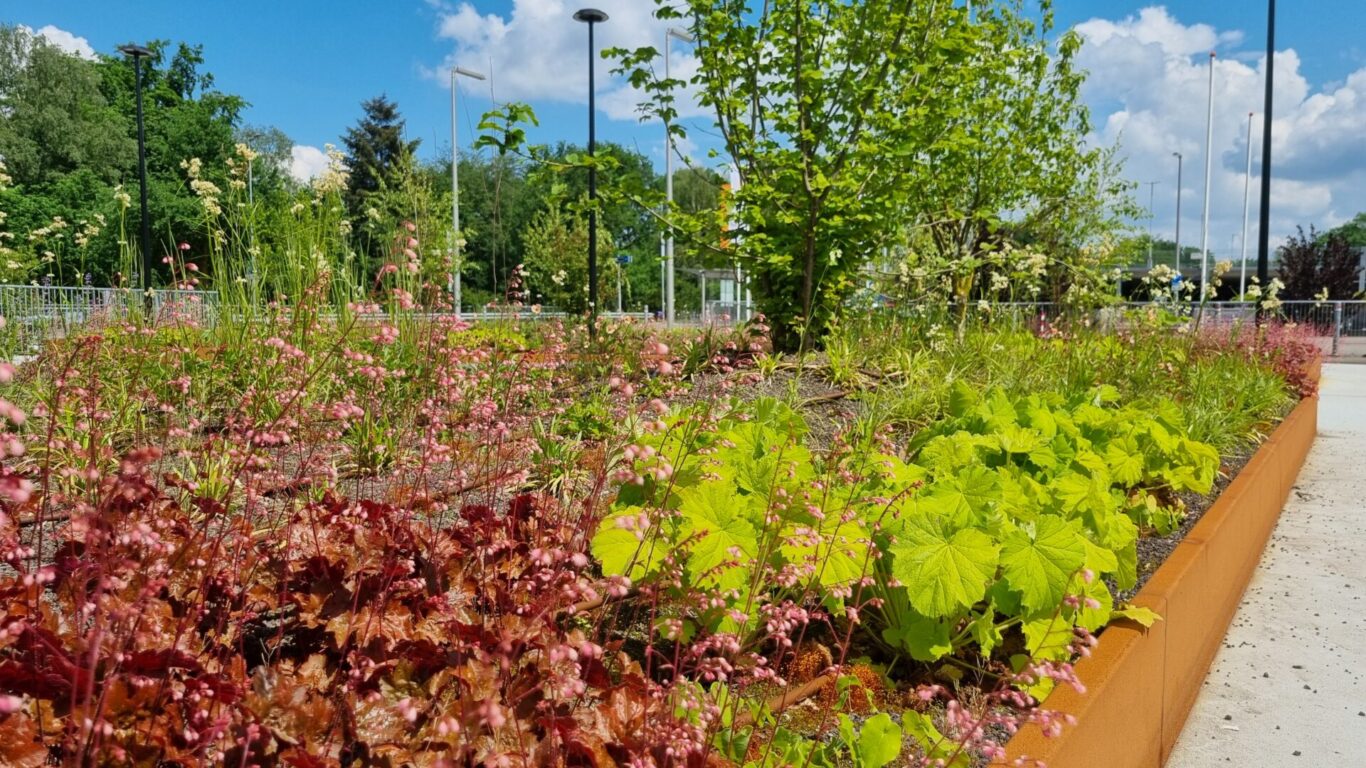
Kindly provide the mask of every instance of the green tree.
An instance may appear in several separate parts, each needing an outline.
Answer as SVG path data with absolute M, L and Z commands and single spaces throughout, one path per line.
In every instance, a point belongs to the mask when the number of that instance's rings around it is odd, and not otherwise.
M 147 44 L 153 54 L 144 65 L 144 104 L 146 135 L 149 209 L 155 252 L 153 262 L 160 265 L 162 255 L 175 253 L 179 242 L 190 244 L 192 255 L 210 251 L 202 198 L 191 188 L 187 166 L 197 159 L 200 179 L 226 189 L 229 173 L 228 161 L 235 153 L 235 126 L 247 102 L 240 97 L 215 90 L 212 75 L 203 70 L 204 60 L 202 46 L 179 43 L 172 50 L 169 42 L 157 40 Z M 122 115 L 135 115 L 136 74 L 131 61 L 122 56 L 102 57 L 96 65 L 101 73 L 101 89 L 109 103 Z M 129 212 L 129 232 L 138 226 L 136 205 Z M 127 124 L 128 136 L 136 136 L 136 125 L 130 120 Z M 131 189 L 138 181 L 132 173 L 124 184 Z
M 588 312 L 588 282 L 587 256 L 588 224 L 581 205 L 576 207 L 562 206 L 557 198 L 550 198 L 544 209 L 534 217 L 524 236 L 523 285 L 517 287 L 524 303 L 545 305 L 577 315 Z M 615 282 L 614 260 L 609 256 L 601 259 L 598 284 L 598 295 L 608 308 L 614 308 L 614 302 L 607 299 L 614 294 Z M 601 219 L 598 224 L 598 246 L 600 255 L 615 253 L 613 235 Z
M 659 1 L 658 17 L 685 20 L 699 41 L 696 85 L 743 183 L 734 198 L 734 254 L 754 277 L 760 306 L 771 317 L 779 347 L 809 345 L 828 325 L 861 282 L 864 267 L 890 249 L 930 246 L 956 274 L 955 296 L 969 296 L 981 257 L 999 238 L 1002 218 L 1041 202 L 1074 214 L 1059 201 L 1080 191 L 1092 161 L 1084 148 L 1085 114 L 1076 95 L 1082 77 L 1070 67 L 1079 39 L 1067 34 L 1054 51 L 1046 38 L 1052 16 L 1045 2 L 1041 24 L 1030 21 L 1018 2 L 977 3 L 974 17 L 964 8 L 931 0 L 873 0 L 854 4 L 825 0 L 774 0 L 753 14 L 741 0 Z M 673 92 L 683 84 L 658 79 L 649 65 L 657 51 L 614 52 L 634 82 L 650 95 L 646 109 L 666 120 L 676 132 Z M 1035 208 L 1035 229 L 1041 230 L 1041 204 Z
M 1351 245 L 1358 248 L 1366 247 L 1366 211 L 1357 214 L 1353 219 L 1328 232 L 1327 235 L 1338 235 L 1342 237 Z
M 829 1 L 778 0 L 751 14 L 740 0 L 689 0 L 681 4 L 659 3 L 658 17 L 685 20 L 699 41 L 697 84 L 702 105 L 714 111 L 716 126 L 743 183 L 734 200 L 738 229 L 734 251 L 756 280 L 759 306 L 773 321 L 776 344 L 787 349 L 807 344 L 829 324 L 855 286 L 855 275 L 866 259 L 884 245 L 910 169 L 900 153 L 909 120 L 937 65 L 944 62 L 942 40 L 956 34 L 952 19 L 962 12 L 948 5 L 910 0 L 872 0 L 857 4 Z M 650 66 L 658 51 L 642 48 L 632 53 L 616 52 L 634 81 L 654 97 L 650 109 L 677 131 L 672 92 L 682 84 L 656 79 Z
M 0 264 L 0 279 L 9 282 L 48 280 L 57 283 L 82 283 L 88 274 L 103 280 L 118 257 L 117 231 L 110 225 L 117 216 L 113 187 L 132 170 L 136 147 L 130 135 L 131 122 L 108 102 L 101 90 L 101 78 L 97 65 L 66 53 L 18 27 L 0 25 L 0 150 L 13 186 L 0 189 L 0 212 L 5 251 Z
M 255 156 L 251 166 L 254 192 L 270 195 L 277 190 L 292 191 L 297 185 L 289 174 L 294 142 L 279 127 L 246 125 L 235 130 L 235 142 L 247 146 Z
M 927 267 L 946 276 L 962 325 L 970 299 L 985 287 L 983 281 L 1001 265 L 1003 241 L 1026 246 L 1048 259 L 1044 298 L 1094 304 L 1109 294 L 1102 268 L 1112 266 L 1115 241 L 1124 230 L 1123 222 L 1137 213 L 1114 150 L 1088 147 L 1089 114 L 1079 95 L 1084 74 L 1073 67 L 1082 39 L 1072 31 L 1052 40 L 1052 10 L 1048 0 L 1039 3 L 1039 21 L 1034 21 L 1019 0 L 975 4 L 975 15 L 954 20 L 964 32 L 952 41 L 955 65 L 937 80 L 937 91 L 914 123 L 911 159 L 922 172 L 907 197 L 907 220 L 929 236 L 920 242 Z
M 348 210 L 354 220 L 360 221 L 364 218 L 370 198 L 386 186 L 393 186 L 402 166 L 412 158 L 420 141 L 404 139 L 405 122 L 400 115 L 397 104 L 384 95 L 362 102 L 363 115 L 354 127 L 348 129 L 343 139 L 350 174 L 345 198 Z
M 107 102 L 100 90 L 100 73 L 91 63 L 66 53 L 17 27 L 0 25 L 0 116 L 0 156 L 4 157 L 16 185 L 35 188 L 49 184 L 79 169 L 86 169 L 104 185 L 118 183 L 133 166 L 137 148 L 131 137 L 131 121 Z

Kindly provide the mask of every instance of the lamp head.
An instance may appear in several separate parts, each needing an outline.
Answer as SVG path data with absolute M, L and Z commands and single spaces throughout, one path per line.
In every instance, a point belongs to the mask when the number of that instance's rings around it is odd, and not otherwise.
M 146 56 L 152 56 L 152 51 L 146 47 L 130 43 L 118 47 L 118 50 L 126 55 L 134 57 L 135 59 Z
M 461 67 L 455 67 L 452 71 L 453 76 L 457 74 L 473 79 L 482 81 L 486 79 L 484 74 Z
M 684 29 L 677 27 L 670 27 L 668 30 L 668 35 L 687 43 L 695 43 L 695 37 L 691 33 Z
M 608 17 L 606 13 L 600 10 L 591 8 L 586 8 L 578 11 L 574 14 L 573 18 L 578 21 L 588 23 L 598 23 L 607 21 Z

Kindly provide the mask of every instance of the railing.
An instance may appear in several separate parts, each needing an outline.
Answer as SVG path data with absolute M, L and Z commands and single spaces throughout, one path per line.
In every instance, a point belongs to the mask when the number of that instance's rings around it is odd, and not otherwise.
M 1366 300 L 1334 301 L 1284 300 L 1272 312 L 1275 317 L 1310 328 L 1324 355 L 1331 357 L 1366 357 Z M 1204 304 L 1180 303 L 1127 302 L 1104 309 L 1084 312 L 1088 318 L 1102 327 L 1114 327 L 1123 322 L 1124 312 L 1159 309 L 1179 315 L 1198 317 L 1202 324 L 1221 325 L 1250 322 L 1256 318 L 1257 305 L 1252 302 L 1208 302 Z M 1078 310 L 1057 303 L 1041 302 L 993 302 L 967 305 L 969 316 L 975 321 L 1028 327 L 1037 330 L 1059 317 L 1068 316 L 1076 317 Z M 954 324 L 962 308 L 937 304 L 905 304 L 878 308 L 949 325 Z
M 65 334 L 72 328 L 83 324 L 96 317 L 122 315 L 135 294 L 131 291 L 110 288 L 66 287 L 21 285 L 0 285 L 0 317 L 5 317 L 5 326 L 0 335 L 6 353 L 26 352 L 32 350 L 44 339 Z
M 0 316 L 6 321 L 0 339 L 6 352 L 29 351 L 45 339 L 60 336 L 96 318 L 119 319 L 142 307 L 146 295 L 133 289 L 20 285 L 0 285 Z M 1278 316 L 1312 329 L 1325 354 L 1331 356 L 1366 356 L 1366 301 L 1282 301 L 1275 311 Z M 1160 309 L 1190 316 L 1199 315 L 1200 322 L 1220 325 L 1251 321 L 1256 315 L 1256 305 L 1250 302 L 1166 303 L 1130 303 L 1089 313 L 1090 319 L 1103 327 L 1122 323 L 1124 310 Z M 214 322 L 221 310 L 215 291 L 156 290 L 151 292 L 151 307 L 157 318 L 185 318 L 206 324 Z M 968 305 L 974 320 L 1038 327 L 1071 310 L 1054 303 L 1000 302 Z M 753 312 L 752 307 L 742 303 L 708 301 L 701 313 L 677 313 L 677 321 L 686 324 L 740 324 Z M 539 310 L 480 307 L 462 312 L 461 318 L 468 322 L 494 322 L 514 319 L 526 321 L 565 319 L 569 314 L 549 308 Z M 878 308 L 950 323 L 957 317 L 958 308 L 937 304 L 905 304 Z M 603 319 L 631 319 L 644 322 L 659 320 L 650 312 L 603 312 L 598 316 Z M 450 315 L 432 313 L 431 318 Z
M 135 311 L 144 313 L 148 294 L 135 289 L 25 285 L 0 285 L 0 318 L 4 319 L 0 333 L 0 352 L 5 355 L 24 354 L 35 350 L 44 340 L 60 337 L 93 320 L 117 320 L 125 318 Z M 211 291 L 153 290 L 150 294 L 150 307 L 154 317 L 165 320 L 187 320 L 206 325 L 216 322 L 227 309 L 219 305 L 217 294 Z M 543 309 L 494 307 L 468 308 L 460 314 L 462 320 L 473 323 L 497 322 L 506 320 L 535 321 L 567 319 L 571 314 L 550 308 Z M 643 322 L 654 320 L 654 314 L 643 312 L 601 312 L 598 317 L 605 320 L 628 319 Z M 452 313 L 445 311 L 418 315 L 429 317 L 450 317 Z

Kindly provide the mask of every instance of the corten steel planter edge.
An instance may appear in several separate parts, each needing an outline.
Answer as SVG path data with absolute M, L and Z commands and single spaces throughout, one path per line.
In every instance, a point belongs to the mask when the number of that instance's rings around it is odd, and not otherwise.
M 1045 738 L 1036 726 L 1024 727 L 1008 744 L 1005 765 L 1020 757 L 1046 762 L 1052 768 L 1160 768 L 1169 756 L 1316 435 L 1318 397 L 1304 398 L 1277 428 L 1132 601 L 1157 611 L 1164 619 L 1147 630 L 1124 620 L 1107 627 L 1093 656 L 1076 664 L 1076 673 L 1088 691 L 1081 695 L 1065 685 L 1055 690 L 1044 703 L 1045 708 L 1074 716 L 1078 721 L 1056 738 Z M 1309 369 L 1317 380 L 1318 362 Z

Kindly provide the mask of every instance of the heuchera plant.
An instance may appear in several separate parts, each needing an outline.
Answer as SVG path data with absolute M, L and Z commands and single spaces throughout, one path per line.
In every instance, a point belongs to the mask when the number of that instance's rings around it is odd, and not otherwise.
M 1021 706 L 1030 708 L 1060 679 L 1068 679 L 1077 644 L 1118 615 L 1150 623 L 1157 617 L 1137 608 L 1116 608 L 1105 577 L 1126 588 L 1135 582 L 1137 524 L 1150 505 L 1169 505 L 1177 492 L 1208 493 L 1218 467 L 1217 452 L 1186 437 L 1171 404 L 1117 407 L 1113 390 L 1099 387 L 1085 402 L 1069 404 L 1038 395 L 1014 402 L 998 391 L 983 398 L 962 386 L 954 388 L 951 417 L 913 441 L 911 463 L 886 450 L 838 449 L 819 457 L 802 444 L 806 428 L 801 416 L 774 400 L 738 405 L 723 413 L 698 410 L 675 418 L 626 450 L 625 484 L 591 544 L 606 573 L 623 576 L 650 594 L 653 628 L 664 637 L 689 641 L 714 636 L 739 649 L 789 645 L 805 636 L 774 620 L 798 607 L 822 606 L 821 616 L 803 612 L 800 623 L 823 622 L 836 635 L 858 632 L 889 651 L 922 663 L 946 661 L 992 672 L 1026 691 Z M 733 670 L 732 684 L 776 674 L 783 661 L 753 653 Z M 913 729 L 925 754 L 935 754 L 945 739 L 928 721 Z

